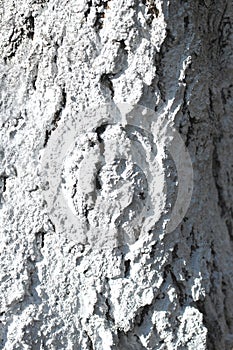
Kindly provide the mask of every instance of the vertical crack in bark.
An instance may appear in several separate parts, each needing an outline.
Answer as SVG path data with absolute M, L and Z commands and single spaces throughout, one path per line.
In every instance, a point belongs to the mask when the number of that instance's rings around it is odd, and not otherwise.
M 109 89 L 111 96 L 112 100 L 114 97 L 114 89 L 113 84 L 111 78 L 115 75 L 113 74 L 108 74 L 104 73 L 103 75 L 102 73 L 100 80 L 101 84 L 102 84 Z
M 43 147 L 45 148 L 52 133 L 57 127 L 58 125 L 59 120 L 60 122 L 62 112 L 66 105 L 67 99 L 67 95 L 65 89 L 66 88 L 62 88 L 61 97 L 60 104 L 59 102 L 60 107 L 55 111 L 51 124 L 50 123 L 50 128 L 46 130 L 44 143 Z
M 130 273 L 130 266 L 131 260 L 126 260 L 124 263 L 125 270 L 124 273 L 125 278 L 129 277 Z
M 220 209 L 220 212 L 221 216 L 225 222 L 231 240 L 233 241 L 232 228 L 233 211 L 232 208 L 227 205 L 224 194 L 224 190 L 221 184 L 220 175 L 221 163 L 219 159 L 218 152 L 218 141 L 215 139 L 214 143 L 213 156 L 212 164 L 213 174 L 218 195 L 218 205 Z
M 147 11 L 150 16 L 147 20 L 146 23 L 150 26 L 155 18 L 158 18 L 159 14 L 159 10 L 156 5 L 154 0 L 142 0 L 142 2 L 145 6 L 147 9 Z
M 34 17 L 32 15 L 28 15 L 30 16 L 26 18 L 26 34 L 29 39 L 33 40 L 34 38 L 35 24 Z
M 34 39 L 35 23 L 34 17 L 30 13 L 29 16 L 24 18 L 22 23 L 21 26 L 17 26 L 16 22 L 14 22 L 11 33 L 8 40 L 8 46 L 7 51 L 3 58 L 5 63 L 6 63 L 16 55 L 18 49 L 21 45 L 26 37 L 32 40 Z
M 110 0 L 99 0 L 97 4 L 95 4 L 96 15 L 95 19 L 94 26 L 98 31 L 102 29 L 103 27 L 103 23 L 105 16 L 105 10 L 109 8 L 109 6 L 108 4 Z M 87 2 L 87 9 L 84 13 L 84 16 L 87 21 L 89 15 L 91 11 L 91 6 L 92 8 L 93 4 L 92 0 L 91 0 Z
M 156 53 L 155 57 L 155 61 L 157 80 L 157 85 L 158 89 L 160 92 L 161 100 L 166 103 L 167 97 L 167 90 L 165 85 L 164 68 L 164 59 L 166 54 L 171 47 L 173 47 L 175 40 L 175 38 L 169 28 L 166 28 L 166 36 L 161 46 L 160 51 Z
M 85 334 L 87 338 L 88 350 L 95 350 L 94 345 L 91 338 L 87 332 L 85 332 Z
M 87 2 L 87 7 L 88 7 L 86 11 L 84 12 L 84 16 L 87 21 L 88 16 L 90 13 L 92 5 L 92 0 L 91 0 Z

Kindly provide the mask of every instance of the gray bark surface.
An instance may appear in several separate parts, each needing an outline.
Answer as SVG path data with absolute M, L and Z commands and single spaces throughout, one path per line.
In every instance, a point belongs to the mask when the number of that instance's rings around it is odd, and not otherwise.
M 170 1 L 166 0 L 66 0 L 0 0 L 0 247 L 0 349 L 9 350 L 24 349 L 131 350 L 194 349 L 233 350 L 233 212 L 233 153 L 232 149 L 233 127 L 233 33 L 232 29 L 233 5 L 229 0 Z M 42 159 L 48 152 L 52 140 L 72 118 L 84 125 L 84 132 L 79 131 L 77 154 L 73 149 L 68 157 L 67 174 L 70 184 L 75 183 L 77 169 L 81 183 L 73 194 L 74 186 L 65 190 L 81 222 L 85 222 L 86 230 L 75 230 L 79 240 L 72 238 L 65 226 L 60 227 L 50 212 L 43 193 L 53 186 L 51 178 L 47 183 L 41 174 Z M 157 181 L 158 172 L 143 161 L 153 156 L 152 123 L 149 128 L 140 118 L 124 128 L 118 123 L 98 121 L 98 110 L 105 104 L 116 105 L 122 103 L 147 107 L 165 127 L 157 139 L 155 157 L 161 166 L 168 189 L 154 200 L 150 184 Z M 179 186 L 176 165 L 164 148 L 170 142 L 166 137 L 166 130 L 172 126 L 181 136 L 192 160 L 193 176 L 193 192 L 188 211 L 184 213 L 182 222 L 169 233 L 165 229 L 170 210 L 173 206 Z M 101 246 L 112 224 L 115 237 L 107 238 L 108 248 Z M 118 156 L 114 164 L 106 150 L 108 145 Z M 131 148 L 135 148 L 133 165 L 129 163 Z M 146 224 L 151 209 L 155 222 Z M 108 157 L 110 166 L 104 163 L 103 156 Z M 95 228 L 91 232 L 87 227 L 87 222 Z M 96 113 L 86 112 L 95 107 Z M 146 206 L 149 213 L 141 214 Z

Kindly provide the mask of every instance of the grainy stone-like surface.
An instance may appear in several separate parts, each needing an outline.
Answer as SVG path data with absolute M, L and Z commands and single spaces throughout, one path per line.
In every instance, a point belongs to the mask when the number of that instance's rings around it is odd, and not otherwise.
M 175 1 L 159 0 L 84 0 L 0 0 L 0 250 L 0 349 L 33 349 L 128 350 L 203 349 L 231 350 L 233 346 L 233 296 L 232 283 L 233 249 L 232 214 L 233 192 L 233 153 L 232 149 L 233 123 L 232 75 L 233 67 L 232 1 L 226 0 Z M 189 209 L 179 226 L 171 232 L 166 231 L 166 216 L 174 202 L 178 184 L 174 162 L 163 147 L 169 142 L 161 132 L 153 149 L 152 129 L 134 122 L 124 128 L 118 123 L 101 123 L 93 129 L 93 118 L 86 111 L 108 104 L 115 105 L 123 102 L 133 105 L 141 105 L 153 110 L 165 129 L 174 126 L 183 139 L 192 159 L 194 179 L 193 194 Z M 46 182 L 41 174 L 41 162 L 49 147 L 50 141 L 56 131 L 72 119 L 77 120 L 86 113 L 86 131 L 79 135 L 75 148 L 69 150 L 62 172 L 68 183 L 63 192 L 73 211 L 86 226 L 87 221 L 94 231 L 101 227 L 105 233 L 112 229 L 116 235 L 120 232 L 121 240 L 106 249 L 96 246 L 97 239 L 79 232 L 82 242 L 72 239 L 53 219 L 44 196 L 52 182 Z M 150 201 L 152 174 L 148 176 L 153 154 L 162 167 L 167 190 L 160 194 L 159 201 Z M 147 214 L 142 214 L 150 203 L 154 216 L 154 226 L 141 236 L 140 228 Z

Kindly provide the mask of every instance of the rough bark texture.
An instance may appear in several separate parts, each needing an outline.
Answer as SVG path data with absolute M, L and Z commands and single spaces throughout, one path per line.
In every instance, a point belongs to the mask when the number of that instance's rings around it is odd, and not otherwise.
M 78 349 L 82 350 L 135 349 L 202 349 L 231 350 L 233 346 L 233 292 L 232 288 L 233 244 L 232 220 L 233 178 L 232 138 L 233 134 L 233 89 L 232 0 L 169 1 L 164 0 L 84 0 L 0 0 L 0 85 L 0 231 L 1 237 L 0 281 L 0 349 Z M 192 158 L 194 177 L 194 190 L 189 209 L 180 225 L 171 233 L 164 232 L 163 220 L 134 244 L 129 243 L 112 249 L 94 249 L 93 244 L 78 244 L 61 233 L 48 213 L 48 208 L 43 196 L 43 182 L 40 175 L 41 157 L 56 129 L 71 117 L 75 118 L 92 106 L 100 106 L 109 102 L 139 104 L 157 111 L 163 111 L 160 117 L 181 134 Z M 111 193 L 107 193 L 107 175 L 118 171 L 105 168 L 96 185 L 99 191 L 104 189 L 103 200 L 108 201 Z M 165 151 L 163 162 L 165 176 L 174 167 Z M 140 178 L 142 189 L 146 191 L 143 175 L 146 169 L 133 168 Z M 105 130 L 106 139 L 119 131 L 116 125 Z M 167 205 L 172 204 L 175 190 L 167 191 Z M 120 217 L 119 225 L 130 225 L 129 218 Z M 139 206 L 135 195 L 131 202 L 133 210 Z M 166 183 L 171 187 L 176 178 L 174 173 Z M 86 119 L 87 126 L 92 124 L 92 118 Z M 98 142 L 96 131 L 92 142 Z

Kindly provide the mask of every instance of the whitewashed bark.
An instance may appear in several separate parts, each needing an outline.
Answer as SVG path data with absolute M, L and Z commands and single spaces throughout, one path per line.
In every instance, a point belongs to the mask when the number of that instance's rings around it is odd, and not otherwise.
M 233 348 L 233 294 L 232 290 L 233 242 L 232 223 L 233 183 L 233 153 L 232 149 L 233 123 L 232 77 L 233 65 L 232 20 L 233 16 L 232 1 L 226 0 L 173 1 L 163 0 L 66 0 L 0 0 L 0 7 L 0 200 L 0 289 L 0 348 L 5 350 L 16 349 L 78 349 L 83 350 L 134 349 L 206 349 L 229 350 Z M 160 113 L 162 109 L 165 121 L 180 133 L 191 156 L 194 174 L 194 189 L 189 209 L 180 225 L 173 232 L 165 234 L 163 216 L 153 230 L 142 238 L 136 246 L 131 244 L 112 249 L 96 250 L 94 244 L 78 244 L 60 232 L 48 213 L 48 208 L 43 196 L 43 183 L 40 172 L 41 157 L 47 149 L 49 141 L 58 128 L 72 117 L 77 118 L 90 107 L 123 102 L 141 105 Z M 167 177 L 167 206 L 174 203 L 174 173 L 169 181 Z M 174 167 L 165 153 L 163 163 L 165 176 Z M 91 118 L 87 122 L 87 127 L 93 122 Z

